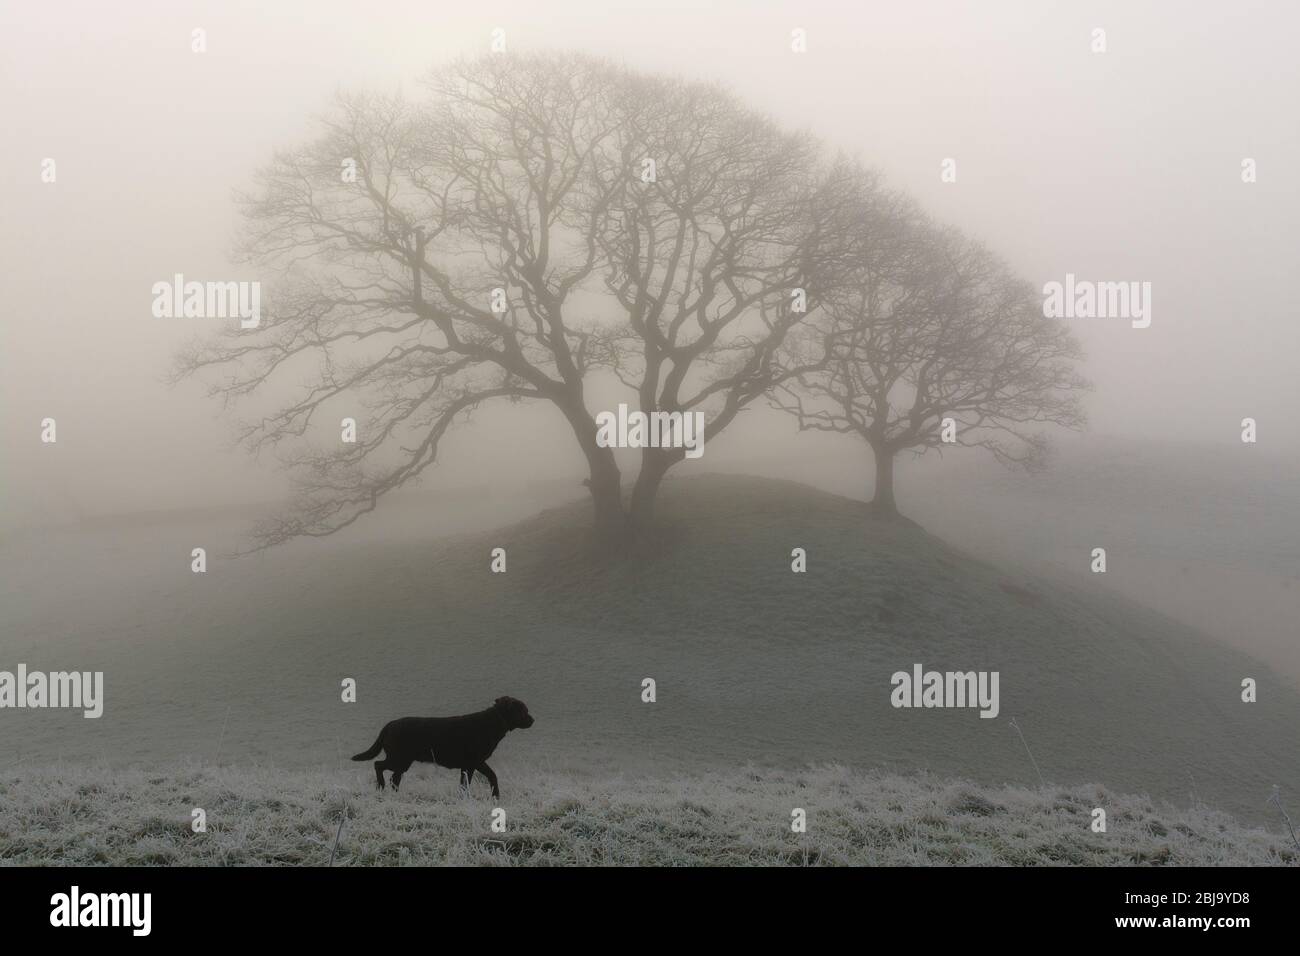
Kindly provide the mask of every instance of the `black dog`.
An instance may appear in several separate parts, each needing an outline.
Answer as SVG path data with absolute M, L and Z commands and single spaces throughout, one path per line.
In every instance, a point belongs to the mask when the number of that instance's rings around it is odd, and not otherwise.
M 507 696 L 498 698 L 492 707 L 473 714 L 441 718 L 407 717 L 394 720 L 385 725 L 371 748 L 352 757 L 354 761 L 369 760 L 385 750 L 386 759 L 374 762 L 378 789 L 384 789 L 384 770 L 392 771 L 391 784 L 396 791 L 403 775 L 415 761 L 436 763 L 441 766 L 461 770 L 461 786 L 467 789 L 476 770 L 490 780 L 493 797 L 499 797 L 498 778 L 486 761 L 509 730 L 531 727 L 535 721 L 522 701 Z

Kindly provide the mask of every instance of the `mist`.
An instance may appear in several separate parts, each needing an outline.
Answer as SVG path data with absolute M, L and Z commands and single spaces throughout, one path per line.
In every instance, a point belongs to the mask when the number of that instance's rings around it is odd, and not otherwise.
M 1289 287 L 1297 256 L 1300 60 L 1293 53 L 1300 11 L 1270 3 L 59 3 L 0 9 L 0 100 L 10 144 L 0 153 L 0 623 L 7 659 L 108 669 L 106 727 L 76 734 L 56 721 L 36 724 L 22 745 L 53 759 L 294 761 L 285 739 L 323 728 L 302 751 L 315 769 L 404 708 L 502 693 L 512 679 L 540 715 L 536 760 L 800 759 L 1035 782 L 1017 741 L 976 722 L 954 735 L 921 715 L 902 720 L 870 685 L 881 742 L 852 728 L 840 707 L 919 647 L 1005 668 L 1003 715 L 1028 715 L 1046 762 L 1066 781 L 1162 797 L 1178 792 L 1184 758 L 1153 739 L 1178 724 L 1172 699 L 1199 707 L 1188 726 L 1233 707 L 1243 676 L 1274 693 L 1218 740 L 1204 789 L 1231 811 L 1250 816 L 1260 776 L 1294 770 L 1280 743 L 1293 726 L 1300 675 L 1300 329 Z M 210 393 L 222 371 L 173 379 L 179 356 L 237 318 L 158 317 L 154 286 L 175 278 L 264 284 L 279 278 L 237 255 L 247 226 L 239 201 L 277 155 L 313 140 L 338 93 L 396 94 L 418 103 L 431 70 L 487 54 L 498 35 L 513 53 L 589 54 L 649 75 L 718 84 L 786 130 L 876 171 L 937 223 L 958 228 L 1045 294 L 1048 283 L 1131 283 L 1145 292 L 1141 319 L 1124 314 L 1066 318 L 1084 353 L 1081 431 L 1044 426 L 1053 444 L 1045 469 L 1004 468 L 982 449 L 940 446 L 899 454 L 899 526 L 853 538 L 846 530 L 877 489 L 871 447 L 854 436 L 800 428 L 795 417 L 761 398 L 677 465 L 664 485 L 675 534 L 704 583 L 665 560 L 649 563 L 648 584 L 697 616 L 636 604 L 639 579 L 585 563 L 568 529 L 596 494 L 574 430 L 559 408 L 545 400 L 487 402 L 437 448 L 436 463 L 389 494 L 372 513 L 314 540 L 293 540 L 251 555 L 252 528 L 284 506 L 294 488 L 273 450 L 254 455 L 236 440 L 238 419 L 294 400 L 309 383 L 295 373 L 269 379 L 253 409 L 231 410 Z M 654 724 L 626 701 L 621 681 L 651 670 L 679 682 L 683 709 Z M 637 392 L 605 369 L 584 380 L 586 409 L 635 405 Z M 512 588 L 507 598 L 483 580 L 490 550 L 509 542 Z M 339 675 L 362 674 L 364 725 L 336 706 Z M 809 577 L 829 573 L 805 593 L 789 567 L 810 514 Z M 1096 718 L 1092 729 L 1051 725 L 1057 698 Z M 264 735 L 251 716 L 262 704 L 282 717 L 284 739 Z M 1087 734 L 1135 741 L 1111 765 Z M 799 720 L 841 729 L 805 751 Z M 195 586 L 190 548 L 204 547 L 215 572 Z M 1232 734 L 1260 731 L 1257 745 L 1276 766 L 1240 749 Z M 1108 663 L 1127 711 L 1096 704 L 1109 690 Z M 614 455 L 625 480 L 642 459 L 633 447 Z M 754 594 L 738 592 L 724 572 L 743 565 Z M 308 436 L 337 442 L 336 414 Z M 741 709 L 772 695 L 752 730 Z M 1147 698 L 1141 664 L 1166 681 Z M 594 320 L 612 317 L 611 302 L 591 297 Z M 776 594 L 789 617 L 758 612 Z M 637 614 L 618 621 L 609 609 L 625 600 Z M 804 31 L 806 51 L 792 52 L 792 31 Z M 113 672 L 125 657 L 142 661 L 131 673 Z
M 1159 443 L 1233 444 L 1244 416 L 1260 420 L 1260 441 L 1241 466 L 1297 456 L 1300 436 L 1285 413 L 1300 404 L 1291 358 L 1300 342 L 1286 279 L 1294 267 L 1293 227 L 1300 205 L 1289 172 L 1300 162 L 1300 135 L 1293 121 L 1298 70 L 1288 44 L 1296 14 L 1261 4 L 1097 4 L 1087 11 L 1034 4 L 855 5 L 850 9 L 772 3 L 664 4 L 611 19 L 601 3 L 573 3 L 557 18 L 529 4 L 501 4 L 489 10 L 395 3 L 376 16 L 348 4 L 142 4 L 112 11 L 91 3 L 4 12 L 3 86 L 10 133 L 3 159 L 5 323 L 2 353 L 5 519 L 56 518 L 70 507 L 88 514 L 275 500 L 284 489 L 278 468 L 229 449 L 231 425 L 195 382 L 171 389 L 161 382 L 179 345 L 208 331 L 201 320 L 153 318 L 151 284 L 174 274 L 249 278 L 228 261 L 239 220 L 232 198 L 277 149 L 297 144 L 337 89 L 419 92 L 418 81 L 433 65 L 486 50 L 492 29 L 503 26 L 513 50 L 581 50 L 650 71 L 720 82 L 782 123 L 876 167 L 939 218 L 984 239 L 1024 277 L 1040 284 L 1075 275 L 1152 282 L 1153 322 L 1146 330 L 1103 318 L 1075 322 L 1096 388 L 1089 405 L 1091 434 Z M 578 475 L 571 441 L 547 414 L 513 407 L 442 457 L 431 483 L 503 482 L 526 465 L 530 474 Z M 764 441 L 800 452 L 792 423 L 776 417 L 763 424 Z M 37 438 L 46 415 L 61 425 L 57 468 Z M 807 54 L 775 57 L 796 25 L 808 30 Z M 1107 30 L 1108 53 L 1089 52 L 1093 26 Z M 208 53 L 190 52 L 190 30 L 207 29 Z M 1258 160 L 1258 182 L 1241 183 L 1242 157 Z M 57 160 L 57 184 L 40 183 L 40 162 Z M 956 159 L 957 182 L 940 182 L 940 163 Z M 724 459 L 725 438 L 708 458 Z

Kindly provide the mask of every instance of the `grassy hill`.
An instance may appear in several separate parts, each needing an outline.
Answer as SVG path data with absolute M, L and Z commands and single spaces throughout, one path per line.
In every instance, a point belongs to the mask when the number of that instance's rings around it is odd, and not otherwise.
M 538 724 L 506 739 L 493 762 L 508 788 L 515 765 L 546 771 L 654 776 L 824 764 L 963 777 L 989 786 L 1039 784 L 1026 744 L 1049 784 L 1094 784 L 1183 806 L 1200 801 L 1254 822 L 1275 821 L 1265 802 L 1274 784 L 1300 805 L 1300 697 L 1257 662 L 1100 590 L 1072 590 L 999 570 L 913 526 L 869 522 L 860 503 L 788 482 L 703 475 L 668 482 L 661 506 L 670 541 L 657 556 L 638 563 L 593 561 L 584 543 L 590 507 L 581 501 L 497 531 L 440 538 L 411 534 L 390 540 L 305 542 L 257 557 L 211 563 L 208 575 L 193 575 L 165 549 L 188 553 L 197 531 L 151 529 L 147 543 L 118 534 L 97 562 L 117 561 L 133 575 L 97 593 L 91 580 L 14 620 L 7 657 L 37 668 L 104 669 L 110 698 L 103 719 L 16 710 L 9 767 L 93 759 L 154 765 L 186 760 L 356 771 L 345 757 L 368 744 L 383 721 L 402 714 L 467 712 L 507 693 L 526 699 Z M 970 710 L 898 710 L 889 706 L 890 675 L 916 663 L 938 670 L 999 670 L 1002 713 L 991 721 Z M 508 573 L 489 573 L 493 547 L 507 548 Z M 1240 680 L 1259 681 L 1259 702 L 1240 702 Z M 358 681 L 357 703 L 339 701 L 344 676 Z M 794 547 L 807 549 L 808 573 L 790 572 Z M 657 681 L 657 703 L 641 703 L 641 681 Z

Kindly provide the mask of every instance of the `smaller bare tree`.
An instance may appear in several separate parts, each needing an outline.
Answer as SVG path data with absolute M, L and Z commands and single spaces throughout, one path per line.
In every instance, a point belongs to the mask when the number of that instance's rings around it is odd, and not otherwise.
M 800 428 L 855 434 L 871 447 L 875 460 L 874 513 L 885 518 L 898 515 L 894 489 L 894 461 L 904 449 L 919 454 L 951 444 L 985 448 L 1004 464 L 1030 469 L 1042 466 L 1049 444 L 1039 425 L 1081 429 L 1085 421 L 1079 394 L 1090 386 L 1074 368 L 1083 353 L 1065 324 L 1044 317 L 1034 286 L 1017 278 L 987 247 L 953 230 L 936 227 L 906 198 L 874 196 L 872 203 L 890 202 L 892 209 L 843 210 L 870 226 L 859 233 L 850 266 L 825 293 L 822 311 L 786 345 L 783 361 L 792 374 L 772 392 L 772 403 L 797 417 Z

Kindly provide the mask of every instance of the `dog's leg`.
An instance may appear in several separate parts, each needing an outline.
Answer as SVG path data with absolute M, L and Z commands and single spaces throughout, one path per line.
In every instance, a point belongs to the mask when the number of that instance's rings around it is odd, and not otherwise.
M 499 797 L 500 793 L 498 785 L 498 779 L 494 771 L 484 761 L 478 765 L 477 769 L 489 780 L 491 787 L 491 792 L 493 797 Z
M 397 792 L 403 774 L 410 768 L 412 761 L 410 760 L 394 761 L 390 760 L 389 765 L 392 772 L 390 782 L 393 790 Z
M 377 784 L 377 789 L 383 790 L 385 786 L 384 775 L 384 771 L 387 767 L 387 761 L 375 761 L 374 766 Z

